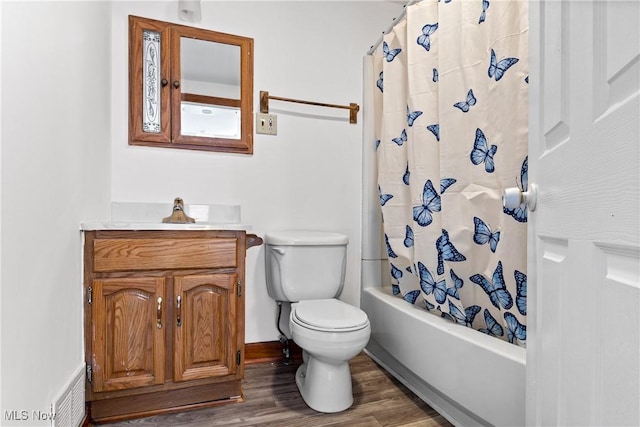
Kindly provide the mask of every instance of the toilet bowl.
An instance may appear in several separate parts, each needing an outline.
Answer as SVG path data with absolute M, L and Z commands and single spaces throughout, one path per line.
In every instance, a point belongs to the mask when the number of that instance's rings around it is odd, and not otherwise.
M 293 304 L 290 316 L 290 328 L 293 340 L 303 351 L 303 363 L 296 372 L 296 384 L 306 404 L 316 411 L 330 413 L 338 412 L 348 409 L 353 403 L 353 396 L 349 360 L 361 352 L 368 342 L 371 330 L 367 315 L 357 308 L 336 299 L 302 301 Z

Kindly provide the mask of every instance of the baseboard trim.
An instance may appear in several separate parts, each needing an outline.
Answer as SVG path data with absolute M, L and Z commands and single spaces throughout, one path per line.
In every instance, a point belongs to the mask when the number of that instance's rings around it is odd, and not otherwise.
M 283 344 L 279 341 L 270 341 L 268 342 L 249 343 L 245 344 L 245 364 L 263 363 L 284 361 Z M 289 340 L 290 357 L 295 360 L 302 360 L 302 350 L 291 340 Z

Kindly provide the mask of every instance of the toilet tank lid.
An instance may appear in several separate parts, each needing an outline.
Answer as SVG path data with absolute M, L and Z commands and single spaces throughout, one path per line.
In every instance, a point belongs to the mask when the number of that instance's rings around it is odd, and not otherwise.
M 348 236 L 339 233 L 319 231 L 275 231 L 265 234 L 265 240 L 266 244 L 275 245 L 293 246 L 298 245 L 343 245 L 348 244 Z

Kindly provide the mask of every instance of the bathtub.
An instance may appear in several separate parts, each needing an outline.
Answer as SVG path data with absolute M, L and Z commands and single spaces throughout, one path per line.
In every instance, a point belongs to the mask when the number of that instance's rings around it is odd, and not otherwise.
M 368 355 L 452 423 L 459 426 L 486 425 L 519 426 L 525 425 L 525 349 L 451 322 L 418 308 L 391 294 L 391 289 L 376 287 L 362 289 L 361 306 L 370 319 L 372 332 L 371 339 L 365 350 Z

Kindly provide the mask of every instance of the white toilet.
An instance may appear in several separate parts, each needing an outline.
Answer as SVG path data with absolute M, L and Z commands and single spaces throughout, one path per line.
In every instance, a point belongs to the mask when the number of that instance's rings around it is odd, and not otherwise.
M 361 352 L 368 342 L 371 331 L 367 315 L 362 310 L 336 299 L 343 290 L 348 236 L 336 233 L 303 231 L 281 231 L 268 233 L 265 237 L 266 251 L 266 280 L 269 296 L 277 301 L 287 301 L 292 303 L 289 325 L 294 342 L 303 349 L 303 363 L 296 372 L 296 383 L 306 404 L 316 411 L 330 413 L 346 410 L 353 404 L 352 385 L 348 361 Z

